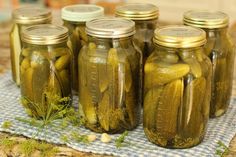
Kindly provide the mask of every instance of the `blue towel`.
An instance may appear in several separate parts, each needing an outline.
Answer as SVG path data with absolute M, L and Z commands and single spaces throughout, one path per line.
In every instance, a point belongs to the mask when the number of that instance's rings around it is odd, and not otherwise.
M 120 149 L 116 148 L 114 140 L 119 136 L 119 134 L 111 135 L 112 139 L 113 139 L 111 143 L 101 143 L 100 138 L 101 134 L 94 133 L 99 137 L 95 142 L 89 143 L 91 144 L 78 143 L 71 141 L 66 143 L 62 141 L 60 137 L 67 134 L 72 130 L 77 131 L 83 134 L 91 134 L 92 132 L 87 129 L 83 127 L 76 127 L 70 126 L 63 130 L 56 126 L 57 129 L 48 127 L 43 129 L 42 131 L 38 132 L 38 128 L 16 120 L 14 119 L 17 117 L 27 118 L 25 111 L 19 103 L 20 91 L 18 87 L 11 81 L 11 76 L 10 72 L 0 76 L 0 127 L 3 123 L 3 122 L 8 120 L 12 122 L 12 126 L 8 129 L 0 128 L 0 131 L 5 131 L 7 132 L 26 136 L 31 138 L 38 139 L 57 144 L 65 144 L 69 147 L 73 148 L 80 151 L 119 156 L 125 157 L 138 156 L 145 156 L 150 157 L 154 156 L 163 157 L 187 157 L 191 156 L 206 157 L 216 156 L 216 152 L 217 142 L 222 141 L 227 147 L 234 136 L 236 132 L 236 99 L 232 97 L 231 103 L 228 110 L 226 114 L 221 117 L 209 120 L 207 132 L 203 142 L 197 146 L 187 149 L 167 149 L 159 147 L 149 142 L 144 134 L 142 123 L 134 130 L 129 132 L 129 134 L 125 140 L 136 144 L 129 146 L 121 147 Z M 74 104 L 78 104 L 78 97 L 74 97 Z M 60 125 L 60 122 L 56 121 L 54 125 Z

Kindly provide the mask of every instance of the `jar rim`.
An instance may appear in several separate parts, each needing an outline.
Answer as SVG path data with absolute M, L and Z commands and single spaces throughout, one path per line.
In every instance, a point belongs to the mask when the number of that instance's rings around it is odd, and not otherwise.
M 63 8 L 62 7 L 61 18 L 67 21 L 78 22 L 84 22 L 89 21 L 94 19 L 103 17 L 104 15 L 104 9 L 103 7 L 91 4 L 79 4 L 75 5 L 70 5 Z
M 154 33 L 153 42 L 156 44 L 167 47 L 178 48 L 192 48 L 201 46 L 205 44 L 206 42 L 206 32 L 199 28 L 195 28 L 190 26 L 178 25 L 169 25 L 171 26 L 166 26 L 161 28 L 157 28 Z
M 13 20 L 15 23 L 24 24 L 40 24 L 50 22 L 52 19 L 52 15 L 50 10 L 45 8 L 42 8 L 34 6 L 25 6 L 27 7 L 23 7 L 16 9 L 12 12 L 12 16 Z
M 110 18 L 106 17 L 108 18 L 95 19 L 90 21 L 86 23 L 86 31 L 88 35 L 96 37 L 107 38 L 119 38 L 126 37 L 134 35 L 135 31 L 135 24 L 132 20 L 120 18 Z
M 62 43 L 67 41 L 68 37 L 68 30 L 66 27 L 53 25 L 51 24 L 43 24 L 41 25 L 36 25 L 25 28 L 22 32 L 22 41 L 30 44 L 41 45 L 50 45 Z
M 219 11 L 215 11 L 199 10 L 191 10 L 184 13 L 183 21 L 185 25 L 197 27 L 202 28 L 206 28 L 210 29 L 221 28 L 227 27 L 229 23 L 229 17 L 228 15 L 224 13 Z
M 136 20 L 143 20 L 158 19 L 159 15 L 159 8 L 156 6 L 152 4 L 144 3 L 131 3 L 127 4 L 116 7 L 115 11 L 115 15 L 118 17 L 127 18 L 127 19 Z

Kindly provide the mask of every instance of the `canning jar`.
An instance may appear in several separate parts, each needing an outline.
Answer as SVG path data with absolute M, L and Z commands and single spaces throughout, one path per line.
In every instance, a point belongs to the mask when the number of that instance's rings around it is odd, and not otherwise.
M 150 141 L 160 146 L 170 148 L 187 148 L 196 145 L 202 141 L 204 136 L 209 115 L 211 82 L 211 63 L 208 57 L 204 53 L 203 45 L 206 41 L 205 32 L 201 29 L 185 26 L 168 26 L 160 29 L 156 29 L 154 37 L 155 49 L 145 62 L 144 73 L 145 78 L 144 81 L 144 109 L 143 122 L 145 134 Z
M 135 23 L 131 20 L 116 18 L 104 18 L 90 21 L 86 23 L 86 29 L 88 36 L 89 43 L 81 49 L 79 56 L 79 110 L 82 111 L 86 127 L 96 132 L 103 132 L 114 133 L 121 132 L 125 130 L 130 130 L 136 127 L 138 123 L 140 115 L 139 91 L 139 69 L 140 55 L 134 48 L 132 42 L 132 37 L 135 32 Z
M 102 7 L 94 5 L 86 4 L 83 5 L 81 4 L 77 5 L 73 5 L 67 6 L 62 9 L 62 18 L 64 22 L 64 26 L 66 26 L 69 30 L 69 39 L 67 43 L 68 46 L 71 50 L 73 54 L 75 64 L 73 66 L 72 73 L 73 77 L 72 82 L 73 86 L 71 87 L 77 92 L 78 90 L 78 63 L 77 65 L 78 56 L 79 52 L 83 45 L 84 45 L 88 42 L 88 38 L 86 33 L 85 30 L 85 23 L 93 19 L 100 18 L 104 16 L 104 10 Z
M 12 78 L 15 83 L 19 86 L 20 84 L 20 75 L 19 60 L 20 54 L 22 47 L 21 35 L 22 29 L 26 27 L 31 25 L 42 24 L 50 23 L 51 21 L 51 14 L 50 10 L 42 8 L 34 7 L 30 6 L 32 7 L 24 7 L 14 10 L 12 14 L 13 21 L 14 23 L 12 29 L 10 33 L 10 50 L 12 74 Z
M 232 91 L 234 66 L 235 50 L 233 42 L 232 42 L 227 30 L 229 23 L 229 17 L 224 13 L 220 12 L 198 11 L 189 11 L 184 14 L 184 24 L 187 25 L 196 27 L 204 29 L 206 33 L 207 39 L 207 43 L 205 46 L 205 53 L 210 59 L 212 63 L 213 74 L 212 77 L 212 93 L 210 111 L 210 117 L 218 117 L 222 115 L 226 112 L 229 105 Z
M 72 56 L 70 51 L 66 43 L 68 39 L 68 29 L 64 27 L 51 25 L 49 24 L 42 25 L 38 25 L 29 27 L 23 30 L 22 35 L 23 47 L 21 53 L 20 58 L 21 98 L 21 103 L 25 108 L 27 113 L 31 116 L 38 119 L 46 119 L 54 114 L 54 116 L 62 110 L 71 105 L 72 94 L 71 91 L 71 72 Z
M 135 45 L 139 47 L 142 52 L 143 58 L 142 65 L 145 63 L 146 59 L 150 54 L 152 51 L 154 47 L 152 41 L 153 36 L 155 28 L 157 27 L 157 22 L 159 14 L 159 10 L 158 7 L 152 4 L 142 3 L 129 3 L 131 4 L 127 4 L 120 6 L 117 7 L 115 12 L 116 16 L 133 20 L 135 22 L 136 32 L 134 36 L 134 39 Z

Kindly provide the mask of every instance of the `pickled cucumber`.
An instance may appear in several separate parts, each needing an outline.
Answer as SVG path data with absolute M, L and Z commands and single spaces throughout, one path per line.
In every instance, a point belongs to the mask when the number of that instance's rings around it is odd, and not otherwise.
M 190 73 L 191 73 L 197 78 L 201 77 L 202 76 L 202 72 L 201 68 L 202 70 L 200 63 L 196 60 L 192 58 L 185 58 L 184 61 L 185 62 L 190 65 Z
M 129 92 L 132 85 L 132 74 L 130 65 L 128 61 L 129 60 L 126 60 L 125 65 L 125 91 L 128 92 Z
M 177 125 L 178 115 L 178 111 L 182 101 L 183 91 L 184 86 L 183 85 L 183 81 L 180 79 L 173 81 L 166 85 L 163 89 L 163 91 L 160 98 L 158 102 L 158 106 L 156 110 L 156 130 L 162 135 L 166 138 L 169 139 L 174 138 L 177 132 L 177 128 L 178 124 Z
M 82 105 L 85 117 L 85 118 L 88 122 L 89 124 L 93 124 L 92 125 L 97 123 L 97 117 L 96 113 L 95 104 L 93 102 L 91 94 L 89 92 L 88 87 L 82 86 L 81 88 L 82 94 L 80 91 L 79 95 L 80 93 L 79 98 L 80 96 L 79 102 Z
M 144 101 L 143 111 L 144 117 L 143 121 L 144 125 L 145 128 L 152 129 L 156 129 L 156 113 L 158 105 L 163 89 L 163 87 L 161 86 L 159 87 L 155 87 L 149 90 L 145 96 Z
M 60 70 L 64 69 L 69 65 L 71 57 L 69 56 L 71 55 L 63 55 L 65 56 L 61 56 L 60 58 L 56 60 L 55 64 L 55 68 L 60 71 Z
M 109 131 L 110 125 L 110 118 L 112 118 L 111 111 L 113 109 L 110 109 L 109 98 L 109 93 L 107 92 L 105 92 L 103 97 L 101 101 L 99 102 L 98 107 L 98 116 L 99 122 L 101 126 L 105 131 Z
M 201 107 L 204 106 L 204 101 L 206 90 L 206 82 L 205 78 L 201 77 L 199 78 L 194 79 L 188 83 L 184 91 L 184 96 L 183 105 L 181 108 L 181 112 L 180 112 L 182 119 L 180 119 L 179 126 L 179 131 L 182 136 L 183 137 L 187 138 L 188 137 L 199 137 L 201 133 L 200 124 L 203 123 L 203 116 L 201 111 Z
M 20 62 L 20 55 L 21 49 L 22 45 L 21 47 L 20 33 L 19 35 L 20 30 L 17 24 L 15 24 L 13 28 L 11 33 L 10 34 L 10 43 L 11 57 L 12 73 L 13 80 L 15 81 L 17 85 L 20 85 L 20 66 L 19 68 Z
M 21 89 L 22 95 L 26 97 L 31 100 L 33 100 L 33 90 L 32 85 L 33 75 L 34 71 L 33 68 L 28 68 L 21 76 L 22 81 L 21 84 Z
M 189 73 L 190 69 L 189 65 L 187 64 L 180 64 L 182 63 L 172 65 L 159 63 L 146 63 L 145 66 L 145 87 L 148 88 L 159 85 L 163 85 L 170 82 L 174 80 L 182 77 Z

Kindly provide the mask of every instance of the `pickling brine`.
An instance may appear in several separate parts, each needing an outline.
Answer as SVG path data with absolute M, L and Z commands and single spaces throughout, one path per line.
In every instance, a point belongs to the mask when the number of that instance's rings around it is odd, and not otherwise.
M 148 58 L 145 64 L 144 71 L 145 78 L 144 81 L 144 109 L 143 122 L 145 134 L 150 141 L 160 146 L 168 148 L 186 148 L 194 146 L 200 143 L 203 139 L 206 129 L 207 122 L 209 117 L 210 98 L 211 86 L 211 63 L 208 57 L 204 53 L 203 45 L 205 42 L 205 33 L 201 30 L 183 26 L 169 26 L 155 31 L 154 41 L 156 45 L 155 49 Z
M 13 11 L 12 16 L 14 23 L 12 29 L 10 33 L 10 49 L 12 74 L 12 78 L 15 83 L 19 86 L 20 84 L 20 66 L 19 68 L 20 60 L 20 53 L 22 48 L 22 44 L 21 35 L 22 30 L 28 26 L 39 24 L 43 24 L 50 23 L 51 21 L 51 12 L 48 10 L 43 8 L 27 7 L 23 7 L 17 9 Z
M 212 77 L 212 92 L 210 112 L 210 117 L 218 117 L 222 115 L 227 111 L 230 101 L 232 91 L 233 81 L 234 64 L 235 52 L 235 48 L 227 31 L 228 26 L 229 22 L 229 17 L 224 13 L 220 12 L 198 11 L 189 11 L 184 14 L 184 24 L 192 26 L 202 28 L 206 33 L 207 38 L 207 42 L 204 48 L 205 49 L 205 53 L 210 59 L 212 63 L 212 68 L 213 72 Z
M 23 41 L 24 45 L 21 53 L 20 62 L 21 91 L 22 100 L 21 103 L 25 107 L 27 114 L 37 119 L 45 119 L 51 116 L 55 113 L 60 111 L 70 106 L 72 97 L 71 88 L 71 74 L 72 58 L 71 53 L 69 49 L 66 45 L 67 35 L 67 29 L 62 27 L 58 27 L 51 25 L 37 25 L 39 26 L 31 27 L 27 28 L 23 33 Z M 45 40 L 46 39 L 51 39 L 51 41 Z M 56 38 L 52 37 L 55 35 Z
M 69 35 L 67 43 L 68 48 L 69 47 L 73 54 L 73 59 L 75 64 L 73 65 L 72 72 L 73 77 L 72 82 L 72 87 L 77 93 L 78 89 L 78 63 L 77 65 L 78 56 L 79 52 L 84 45 L 88 43 L 88 38 L 85 29 L 85 23 L 93 19 L 100 18 L 104 16 L 104 10 L 102 7 L 90 4 L 81 4 L 77 5 L 73 5 L 67 6 L 62 9 L 62 18 L 64 22 L 64 24 L 63 25 L 69 29 Z
M 139 92 L 139 71 L 140 55 L 134 49 L 131 38 L 134 32 L 134 23 L 129 20 L 108 18 L 108 19 L 93 20 L 87 23 L 87 28 L 89 36 L 89 44 L 83 47 L 79 55 L 79 110 L 82 112 L 85 119 L 85 126 L 90 129 L 96 132 L 103 132 L 114 133 L 121 132 L 125 130 L 130 130 L 136 127 L 139 121 L 140 113 Z M 105 31 L 109 33 L 113 31 L 110 30 L 116 31 L 114 34 L 104 35 Z M 128 29 L 121 35 L 123 28 Z M 98 29 L 93 32 L 94 28 Z M 124 38 L 120 36 L 124 34 Z

